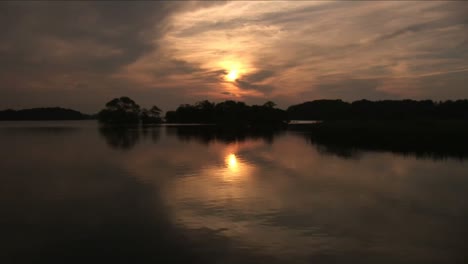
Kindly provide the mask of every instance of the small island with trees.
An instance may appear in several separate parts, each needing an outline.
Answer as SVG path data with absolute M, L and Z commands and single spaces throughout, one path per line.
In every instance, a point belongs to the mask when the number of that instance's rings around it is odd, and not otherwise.
M 116 98 L 106 103 L 105 108 L 98 113 L 97 116 L 99 121 L 104 124 L 136 124 L 141 123 L 145 124 L 156 123 L 162 123 L 161 113 L 161 109 L 156 106 L 154 106 L 149 109 L 142 108 L 134 101 L 128 97 L 119 97 L 121 98 Z
M 36 108 L 17 110 L 8 109 L 6 110 L 0 111 L 0 121 L 34 121 L 57 120 L 79 120 L 94 119 L 95 117 L 91 115 L 84 114 L 80 112 L 75 110 L 58 107 L 45 107 L 43 108 Z
M 233 101 L 232 100 L 216 103 L 205 100 L 192 105 L 188 104 L 182 104 L 174 111 L 168 111 L 164 118 L 166 123 L 178 123 L 185 124 L 190 123 L 195 124 L 212 124 L 221 126 L 254 127 L 263 127 L 267 126 L 276 127 L 280 127 L 286 125 L 288 118 L 287 111 L 276 108 L 274 103 L 270 101 L 262 105 L 254 105 L 250 106 L 242 102 Z M 97 114 L 98 120 L 103 124 L 112 125 L 135 124 L 155 124 L 162 123 L 163 119 L 161 115 L 162 110 L 158 106 L 153 106 L 149 109 L 142 108 L 134 101 L 128 97 L 120 97 L 112 100 L 105 104 L 105 108 Z

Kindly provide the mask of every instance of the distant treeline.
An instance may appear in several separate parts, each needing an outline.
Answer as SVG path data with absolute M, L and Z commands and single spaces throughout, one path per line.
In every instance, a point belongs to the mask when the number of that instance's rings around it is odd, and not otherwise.
M 279 125 L 288 120 L 286 111 L 276 108 L 275 107 L 275 103 L 269 101 L 261 105 L 255 105 L 249 106 L 243 102 L 231 101 L 231 100 L 218 103 L 209 102 L 205 100 L 192 105 L 188 104 L 181 105 L 174 111 L 167 111 L 165 118 L 167 123 L 207 123 L 228 125 L 231 124 L 254 126 L 269 125 Z
M 361 100 L 350 103 L 339 100 L 316 100 L 296 105 L 291 106 L 287 109 L 288 117 L 292 120 L 351 120 L 356 119 L 361 120 L 365 119 L 370 120 L 374 119 L 387 120 L 433 119 L 468 119 L 468 100 L 463 100 L 436 102 L 429 100 L 418 101 L 414 100 L 391 100 L 375 101 Z
M 174 111 L 168 111 L 163 118 L 161 108 L 153 106 L 149 109 L 142 108 L 134 101 L 126 96 L 110 100 L 99 113 L 91 116 L 74 110 L 57 107 L 47 108 L 36 108 L 20 110 L 9 110 L 0 111 L 0 120 L 68 120 L 97 119 L 101 122 L 111 124 L 160 123 L 164 122 L 171 123 L 199 123 L 248 125 L 259 125 L 283 124 L 290 120 L 413 120 L 417 119 L 422 120 L 430 119 L 435 120 L 468 120 L 468 100 L 445 101 L 437 102 L 429 100 L 418 101 L 414 100 L 386 100 L 378 101 L 360 100 L 349 103 L 341 100 L 316 100 L 290 106 L 286 111 L 275 107 L 275 103 L 269 101 L 261 105 L 248 105 L 243 102 L 229 100 L 224 102 L 216 103 L 205 100 L 192 104 L 182 104 Z
M 36 108 L 19 110 L 15 110 L 7 109 L 9 110 L 0 111 L 0 120 L 79 120 L 90 119 L 93 117 L 74 110 L 57 107 L 51 107 L 49 108 Z
M 286 123 L 287 119 L 287 112 L 283 110 L 276 108 L 274 102 L 267 102 L 262 105 L 255 105 L 249 106 L 242 102 L 231 101 L 227 101 L 219 103 L 210 102 L 205 100 L 198 102 L 193 105 L 187 104 L 180 105 L 175 111 L 168 111 L 165 116 L 166 123 L 206 123 L 227 126 L 233 125 L 238 126 L 256 127 L 267 126 L 280 126 Z M 99 122 L 106 124 L 135 124 L 140 123 L 145 124 L 156 123 L 160 123 L 164 120 L 161 116 L 162 110 L 155 106 L 148 110 L 142 108 L 134 101 L 127 97 L 120 97 L 112 100 L 105 104 L 105 108 L 98 113 Z
M 429 100 L 418 101 L 414 100 L 391 100 L 373 101 L 365 100 L 355 101 L 351 103 L 340 100 L 317 100 L 291 106 L 286 111 L 278 108 L 274 102 L 269 101 L 261 105 L 248 105 L 243 102 L 229 100 L 224 102 L 216 103 L 205 100 L 192 104 L 182 104 L 174 111 L 167 111 L 164 118 L 160 115 L 162 111 L 155 105 L 149 110 L 143 109 L 128 97 L 115 98 L 106 104 L 106 108 L 97 115 L 102 123 L 159 123 L 164 121 L 168 123 L 205 123 L 222 125 L 261 126 L 282 125 L 291 120 L 320 120 L 324 121 L 331 120 L 468 120 L 468 100 L 463 100 L 436 102 Z

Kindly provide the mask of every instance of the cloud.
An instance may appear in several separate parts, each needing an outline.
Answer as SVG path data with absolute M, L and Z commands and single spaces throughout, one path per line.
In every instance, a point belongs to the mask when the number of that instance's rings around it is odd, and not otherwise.
M 106 100 L 119 95 L 115 93 L 121 90 L 130 95 L 136 84 L 130 81 L 122 83 L 122 79 L 116 79 L 115 74 L 148 54 L 156 54 L 160 49 L 158 41 L 167 29 L 169 18 L 179 10 L 183 10 L 185 3 L 157 2 L 76 2 L 69 3 L 59 2 L 5 2 L 1 4 L 0 24 L 3 30 L 0 52 L 2 58 L 0 80 L 2 84 L 1 93 L 8 96 L 9 101 L 0 99 L 1 106 L 19 107 L 51 105 L 70 103 L 67 98 L 74 94 L 76 102 L 71 104 L 87 111 L 96 111 Z M 191 64 L 175 59 L 170 58 L 165 60 L 165 71 L 192 72 Z M 87 82 L 86 86 L 75 84 Z M 95 101 L 93 97 L 100 97 Z M 89 100 L 94 103 L 89 105 Z M 20 96 L 28 98 L 16 98 Z
M 345 98 L 350 101 L 365 99 L 377 100 L 386 99 L 396 99 L 397 96 L 390 94 L 385 91 L 378 90 L 381 81 L 377 79 L 355 79 L 351 77 L 346 78 L 344 76 L 336 80 L 321 80 L 320 84 L 313 90 L 309 92 L 304 92 L 301 96 L 307 97 L 311 97 L 323 99 L 338 99 Z
M 142 104 L 156 104 L 165 109 L 174 108 L 183 101 L 194 99 L 222 100 L 228 96 L 251 103 L 262 101 L 267 97 L 276 101 L 281 106 L 313 99 L 330 97 L 352 100 L 356 98 L 380 99 L 391 98 L 419 98 L 442 99 L 468 97 L 463 77 L 468 66 L 468 3 L 437 1 L 396 2 L 386 1 L 356 2 L 303 1 L 291 2 L 248 1 L 244 2 L 183 1 L 177 2 L 123 2 L 0 2 L 0 58 L 0 108 L 32 107 L 50 105 L 72 106 L 87 112 L 97 111 L 107 101 L 117 96 L 128 95 Z M 234 82 L 227 82 L 224 76 L 233 69 L 239 72 L 239 78 Z
M 275 75 L 275 72 L 271 70 L 261 70 L 259 71 L 254 73 L 246 76 L 245 79 L 249 82 L 260 82 L 266 80 L 266 79 Z
M 235 81 L 235 83 L 238 88 L 245 90 L 252 90 L 259 91 L 263 93 L 267 93 L 273 90 L 274 88 L 273 86 L 269 85 L 265 85 L 257 84 L 246 81 L 244 81 L 239 79 Z
M 6 52 L 1 55 L 10 58 L 10 62 L 18 61 L 19 67 L 29 66 L 28 70 L 34 70 L 38 65 L 56 70 L 66 67 L 67 70 L 81 69 L 86 66 L 94 71 L 110 72 L 124 64 L 134 60 L 149 50 L 154 48 L 145 34 L 156 34 L 160 33 L 166 18 L 164 11 L 170 8 L 150 3 L 137 3 L 130 5 L 120 2 L 111 3 L 107 2 L 75 2 L 71 3 L 57 2 L 37 2 L 23 3 L 6 3 L 3 12 L 10 14 L 1 23 L 8 33 L 2 41 L 6 47 Z
M 217 60 L 232 60 L 233 56 L 250 71 L 257 72 L 261 75 L 268 73 L 268 82 L 262 82 L 262 86 L 258 86 L 255 82 L 267 80 L 248 80 L 249 76 L 255 79 L 255 74 L 248 73 L 236 82 L 239 88 L 264 91 L 270 88 L 273 95 L 293 93 L 297 95 L 312 90 L 309 94 L 316 94 L 321 97 L 328 93 L 318 94 L 329 84 L 321 82 L 328 76 L 354 76 L 335 81 L 343 87 L 334 89 L 338 97 L 348 98 L 362 96 L 384 96 L 389 94 L 377 90 L 377 85 L 364 90 L 356 88 L 355 79 L 381 80 L 386 82 L 390 79 L 408 76 L 414 78 L 444 70 L 450 72 L 467 66 L 466 46 L 467 26 L 462 10 L 466 10 L 467 4 L 432 2 L 428 3 L 366 2 L 329 3 L 325 2 L 285 4 L 279 3 L 273 5 L 261 2 L 247 4 L 233 2 L 222 8 L 205 9 L 180 17 L 169 40 L 182 46 L 175 56 L 186 57 L 185 50 L 190 50 L 189 56 L 194 61 L 200 61 L 211 67 L 217 67 Z M 419 82 L 409 82 L 399 83 L 404 86 L 414 83 L 423 84 Z M 458 96 L 466 96 L 460 86 Z M 453 42 L 449 44 L 439 39 L 449 39 Z M 394 94 L 403 89 L 395 87 Z M 227 9 L 234 10 L 225 16 Z M 456 48 L 458 57 L 453 56 Z M 400 96 L 411 95 L 402 92 Z

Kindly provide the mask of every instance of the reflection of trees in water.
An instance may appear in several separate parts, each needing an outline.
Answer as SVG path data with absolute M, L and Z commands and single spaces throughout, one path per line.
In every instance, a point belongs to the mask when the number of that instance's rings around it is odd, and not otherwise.
M 312 129 L 308 126 L 295 126 L 289 128 L 304 136 L 308 142 L 314 145 L 319 152 L 335 155 L 346 158 L 358 158 L 363 151 L 391 152 L 404 155 L 411 155 L 421 158 L 430 158 L 436 160 L 450 158 L 455 158 L 463 160 L 468 158 L 468 138 L 462 133 L 439 134 L 435 133 L 401 133 L 374 131 L 365 131 L 335 128 L 322 130 L 318 129 Z M 284 132 L 284 129 L 261 128 L 229 127 L 206 125 L 184 125 L 180 126 L 169 126 L 165 127 L 168 134 L 174 136 L 183 141 L 190 141 L 194 140 L 206 144 L 215 141 L 226 143 L 241 142 L 250 139 L 261 139 L 270 144 L 274 143 L 274 138 Z M 131 149 L 143 139 L 149 140 L 154 143 L 160 140 L 161 126 L 103 126 L 98 129 L 110 147 L 124 150 Z
M 415 138 L 407 138 L 403 140 L 400 138 L 398 142 L 392 141 L 375 139 L 362 139 L 358 140 L 352 139 L 326 139 L 308 135 L 307 141 L 316 146 L 319 151 L 323 153 L 332 154 L 346 158 L 358 158 L 363 151 L 390 152 L 397 154 L 408 156 L 414 156 L 418 158 L 427 158 L 435 160 L 441 160 L 449 158 L 464 160 L 468 159 L 468 142 L 460 143 L 461 142 L 431 141 L 418 141 L 421 139 Z
M 285 130 L 276 128 L 255 128 L 235 127 L 209 126 L 205 126 L 179 126 L 167 127 L 168 134 L 177 136 L 181 140 L 188 141 L 195 140 L 207 144 L 213 141 L 218 141 L 226 143 L 241 142 L 250 139 L 261 139 L 270 144 L 274 142 L 274 137 L 282 133 Z
M 328 128 L 320 129 L 314 129 L 306 128 L 301 133 L 309 143 L 313 144 L 319 152 L 335 155 L 346 158 L 359 158 L 359 155 L 364 151 L 390 152 L 403 155 L 412 156 L 419 158 L 429 158 L 434 160 L 438 160 L 452 158 L 463 160 L 468 159 L 468 138 L 462 133 L 449 132 L 444 134 L 431 132 L 421 133 L 410 130 L 392 131 L 366 131 L 357 129 L 353 131 L 345 129 Z
M 101 126 L 99 129 L 100 133 L 105 139 L 109 146 L 118 149 L 127 150 L 132 148 L 142 139 L 148 138 L 154 143 L 159 142 L 160 134 L 160 128 L 155 126 L 145 126 L 141 127 L 137 126 Z
M 207 144 L 213 141 L 218 141 L 228 143 L 243 141 L 250 139 L 261 139 L 270 144 L 273 143 L 274 137 L 281 133 L 283 129 L 259 128 L 254 129 L 246 128 L 210 126 L 201 125 L 193 126 L 188 126 L 169 126 L 165 128 L 169 135 L 175 135 L 179 140 L 188 141 L 195 140 Z M 155 143 L 160 140 L 161 126 L 101 126 L 99 129 L 100 134 L 104 137 L 109 146 L 113 148 L 125 150 L 131 149 L 143 139 L 147 139 Z
M 147 138 L 151 140 L 154 143 L 158 142 L 160 140 L 161 134 L 161 127 L 155 126 L 143 126 L 141 129 L 143 137 L 143 138 Z

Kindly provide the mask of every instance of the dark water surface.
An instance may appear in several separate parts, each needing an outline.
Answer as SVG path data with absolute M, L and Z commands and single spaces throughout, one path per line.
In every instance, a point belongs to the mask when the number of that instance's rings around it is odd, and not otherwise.
M 462 158 L 438 155 L 437 159 L 387 151 L 355 151 L 350 154 L 334 147 L 333 151 L 310 141 L 302 131 L 286 131 L 275 133 L 224 133 L 187 126 L 150 127 L 145 129 L 102 129 L 93 121 L 69 122 L 0 122 L 0 247 L 0 263 L 468 263 L 468 163 Z

